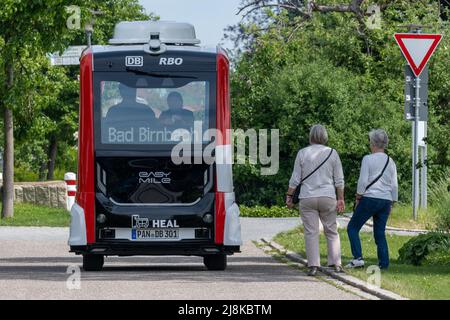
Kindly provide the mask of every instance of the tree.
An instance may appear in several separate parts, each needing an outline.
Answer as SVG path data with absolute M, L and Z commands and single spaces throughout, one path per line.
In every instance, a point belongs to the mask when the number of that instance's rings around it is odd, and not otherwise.
M 45 180 L 48 167 L 54 167 L 49 159 L 53 160 L 56 152 L 56 142 L 63 141 L 70 141 L 70 145 L 74 145 L 75 140 L 73 134 L 77 127 L 78 83 L 76 75 L 70 78 L 65 67 L 51 67 L 47 56 L 39 56 L 30 61 L 25 61 L 28 76 L 27 80 L 32 84 L 26 93 L 27 100 L 21 105 L 20 110 L 25 112 L 16 112 L 15 117 L 15 155 L 16 161 L 15 170 L 18 174 L 19 178 L 34 181 L 33 173 L 39 171 L 39 180 Z M 54 144 L 48 144 L 51 139 Z M 28 173 L 25 177 L 21 175 Z
M 77 79 L 79 72 L 79 66 L 51 67 L 43 49 L 41 54 L 37 54 L 22 63 L 26 67 L 28 81 L 33 84 L 27 92 L 28 100 L 24 101 L 28 112 L 19 112 L 15 115 L 16 119 L 14 136 L 17 142 L 16 151 L 16 156 L 19 178 L 28 179 L 52 180 L 55 176 L 55 170 L 57 166 L 69 170 L 75 170 L 76 159 L 75 152 L 76 141 L 74 135 L 78 125 L 78 115 L 79 83 Z M 82 1 L 82 17 L 87 21 L 93 18 L 95 23 L 93 38 L 93 44 L 106 44 L 108 39 L 112 37 L 114 27 L 117 22 L 124 20 L 148 20 L 158 18 L 151 14 L 147 14 L 137 0 L 117 0 L 115 1 Z M 86 41 L 83 30 L 69 32 L 70 40 L 70 45 L 84 45 Z M 82 30 L 84 23 L 79 23 Z
M 369 31 L 367 27 L 366 18 L 371 16 L 373 12 L 368 12 L 368 6 L 374 4 L 378 5 L 382 13 L 388 8 L 395 5 L 401 1 L 397 0 L 375 0 L 371 1 L 365 0 L 344 0 L 340 1 L 326 0 L 321 1 L 311 0 L 241 0 L 241 5 L 237 13 L 243 15 L 242 23 L 232 26 L 228 26 L 225 30 L 225 38 L 234 41 L 237 51 L 237 55 L 252 48 L 251 44 L 266 31 L 283 28 L 289 28 L 290 32 L 285 37 L 289 39 L 298 31 L 308 23 L 318 14 L 340 13 L 350 17 L 358 23 L 354 28 L 358 33 L 366 42 L 366 49 L 370 51 L 367 34 Z M 279 18 L 284 16 L 284 20 Z
M 0 108 L 3 114 L 4 130 L 4 149 L 2 217 L 13 217 L 14 181 L 14 111 L 24 105 L 28 92 L 34 85 L 26 76 L 27 71 L 26 61 L 32 61 L 36 57 L 43 56 L 48 52 L 62 50 L 73 36 L 66 26 L 66 20 L 68 16 L 65 8 L 69 5 L 84 5 L 83 1 L 78 0 L 17 1 L 13 0 L 3 0 L 0 12 L 0 48 L 1 52 L 0 79 Z
M 315 123 L 322 123 L 329 129 L 330 145 L 338 150 L 343 161 L 347 194 L 354 193 L 361 158 L 367 151 L 367 133 L 371 128 L 381 127 L 387 129 L 391 142 L 389 151 L 397 163 L 399 171 L 400 199 L 406 202 L 410 196 L 411 145 L 410 123 L 403 119 L 403 58 L 393 39 L 393 33 L 403 30 L 397 26 L 412 23 L 418 23 L 431 26 L 434 31 L 448 32 L 448 26 L 439 21 L 438 4 L 432 1 L 391 1 L 383 10 L 382 29 L 366 30 L 361 34 L 360 21 L 350 12 L 326 12 L 314 11 L 308 19 L 301 15 L 295 16 L 286 9 L 268 12 L 270 23 L 265 19 L 260 20 L 264 28 L 258 28 L 252 19 L 250 28 L 257 36 L 247 36 L 251 41 L 245 45 L 251 49 L 242 53 L 235 62 L 235 71 L 232 76 L 233 126 L 240 128 L 280 128 L 280 173 L 274 177 L 260 177 L 258 168 L 251 165 L 235 167 L 236 191 L 239 202 L 249 204 L 281 204 L 297 150 L 307 144 L 309 126 Z M 441 136 L 450 129 L 449 114 L 449 85 L 448 62 L 450 58 L 448 47 L 449 39 L 445 37 L 430 65 L 430 78 L 429 167 L 432 178 L 439 176 L 450 163 L 450 148 Z M 319 2 L 334 7 L 338 1 L 324 1 Z

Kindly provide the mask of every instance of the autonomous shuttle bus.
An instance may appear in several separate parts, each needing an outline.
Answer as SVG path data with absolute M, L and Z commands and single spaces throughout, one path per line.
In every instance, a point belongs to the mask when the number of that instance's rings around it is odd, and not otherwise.
M 229 77 L 229 61 L 223 49 L 206 49 L 200 46 L 193 26 L 185 23 L 140 21 L 136 22 L 122 22 L 116 25 L 114 36 L 106 46 L 92 46 L 83 53 L 80 64 L 80 104 L 78 178 L 76 201 L 72 208 L 69 244 L 71 252 L 83 255 L 83 268 L 89 271 L 102 270 L 105 256 L 154 255 L 190 255 L 203 256 L 205 266 L 211 270 L 225 270 L 228 256 L 239 251 L 241 243 L 239 209 L 234 199 L 231 164 Z

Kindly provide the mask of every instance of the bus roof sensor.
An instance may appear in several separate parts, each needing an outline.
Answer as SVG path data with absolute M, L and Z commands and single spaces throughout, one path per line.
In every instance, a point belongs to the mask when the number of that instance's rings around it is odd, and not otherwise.
M 117 45 L 144 44 L 148 44 L 152 40 L 156 40 L 156 35 L 159 35 L 159 40 L 162 44 L 173 45 L 186 45 L 190 46 L 199 44 L 201 42 L 196 37 L 194 26 L 188 23 L 183 23 L 167 21 L 134 21 L 132 22 L 121 22 L 116 25 L 113 38 L 109 42 L 110 44 Z

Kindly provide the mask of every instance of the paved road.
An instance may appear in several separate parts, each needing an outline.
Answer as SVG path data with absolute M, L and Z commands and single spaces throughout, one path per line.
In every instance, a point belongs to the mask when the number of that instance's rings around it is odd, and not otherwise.
M 67 228 L 0 228 L 0 293 L 0 298 L 53 299 L 67 298 L 74 299 L 263 299 L 359 299 L 356 295 L 349 293 L 317 279 L 308 277 L 300 271 L 276 261 L 250 242 L 263 237 L 270 237 L 283 230 L 289 229 L 298 224 L 298 219 L 242 219 L 242 229 L 245 242 L 242 248 L 242 253 L 229 258 L 229 268 L 223 272 L 206 271 L 199 257 L 149 257 L 107 258 L 103 272 L 81 272 L 81 289 L 68 289 L 66 283 L 69 276 L 66 272 L 69 266 L 80 267 L 82 258 L 67 253 Z

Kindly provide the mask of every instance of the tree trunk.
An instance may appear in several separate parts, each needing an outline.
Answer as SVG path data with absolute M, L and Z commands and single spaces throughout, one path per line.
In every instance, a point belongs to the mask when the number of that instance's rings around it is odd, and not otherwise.
M 4 105 L 4 151 L 3 160 L 4 158 L 3 167 L 3 189 L 2 210 L 1 214 L 2 218 L 13 217 L 14 209 L 14 148 L 13 125 L 13 113 L 9 106 Z M 6 86 L 7 90 L 11 89 L 13 85 L 13 77 L 14 75 L 12 62 L 6 65 Z
M 3 159 L 4 157 L 3 168 L 3 188 L 2 211 L 2 218 L 13 217 L 13 213 L 14 207 L 13 208 L 14 192 L 14 154 L 13 125 L 13 119 L 12 110 L 6 107 L 5 106 L 4 113 L 4 152 Z
M 44 181 L 46 178 L 46 172 L 48 165 L 47 161 L 42 161 L 42 162 L 39 168 L 39 181 Z
M 54 171 L 57 153 L 57 139 L 55 135 L 52 135 L 50 139 L 49 152 L 49 158 L 48 167 L 47 180 L 53 180 L 54 178 Z

